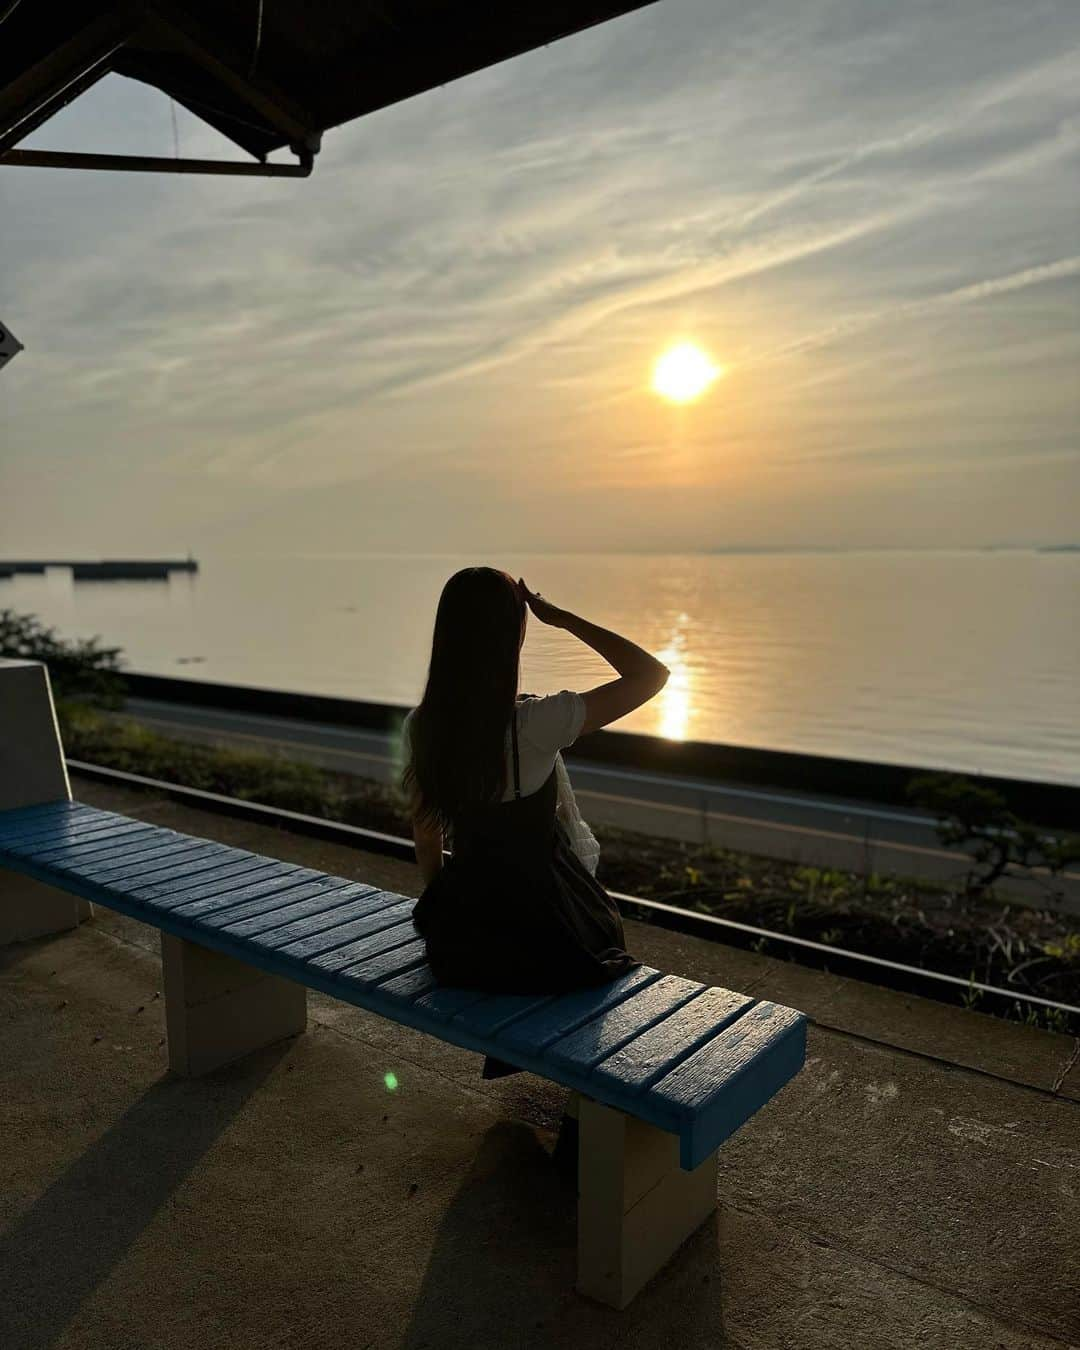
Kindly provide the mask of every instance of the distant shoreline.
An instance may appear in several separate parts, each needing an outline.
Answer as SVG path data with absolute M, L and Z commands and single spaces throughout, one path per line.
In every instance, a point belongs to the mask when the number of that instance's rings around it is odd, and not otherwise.
M 377 550 L 338 552 L 318 552 L 303 550 L 293 553 L 283 552 L 220 550 L 220 556 L 255 559 L 263 557 L 350 561 L 363 558 L 474 558 L 479 554 L 495 557 L 670 557 L 843 555 L 875 553 L 928 554 L 1041 553 L 1080 553 L 1080 543 L 1038 544 L 1007 544 L 940 546 L 880 545 L 842 545 L 738 546 L 673 551 L 669 549 L 632 550 L 620 549 L 524 549 L 487 547 L 474 551 Z M 69 568 L 77 564 L 71 560 L 11 561 L 0 559 L 0 569 L 29 574 L 47 567 Z M 146 560 L 169 569 L 197 572 L 200 565 L 194 560 L 156 560 Z M 210 548 L 211 557 L 219 551 Z M 102 565 L 96 562 L 76 565 Z

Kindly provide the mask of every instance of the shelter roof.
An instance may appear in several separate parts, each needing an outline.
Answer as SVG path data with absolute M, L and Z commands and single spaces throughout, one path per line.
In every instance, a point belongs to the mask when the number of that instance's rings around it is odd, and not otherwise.
M 652 0 L 548 0 L 541 4 L 420 0 L 16 0 L 0 0 L 0 162 L 42 162 L 40 154 L 14 149 L 21 140 L 104 75 L 113 71 L 156 87 L 259 160 L 287 145 L 309 166 L 325 130 L 637 8 Z

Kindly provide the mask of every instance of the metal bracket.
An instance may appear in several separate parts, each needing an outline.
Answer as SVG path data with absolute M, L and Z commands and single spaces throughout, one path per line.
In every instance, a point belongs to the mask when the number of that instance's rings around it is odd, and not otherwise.
M 154 157 L 54 151 L 28 151 L 12 150 L 0 156 L 0 165 L 55 168 L 233 176 L 282 177 L 309 177 L 314 165 L 314 155 L 305 151 L 298 164 Z

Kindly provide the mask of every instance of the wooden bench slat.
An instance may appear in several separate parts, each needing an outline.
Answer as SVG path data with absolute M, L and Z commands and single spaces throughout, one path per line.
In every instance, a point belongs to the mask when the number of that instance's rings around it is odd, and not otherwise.
M 559 1039 L 547 1048 L 546 1059 L 579 1071 L 588 1071 L 600 1060 L 615 1052 L 636 1035 L 648 1029 L 669 1013 L 680 1007 L 706 988 L 702 983 L 671 975 L 663 975 L 657 980 L 632 993 L 630 997 L 590 1019 L 575 1031 Z
M 761 1001 L 654 1084 L 649 1095 L 654 1103 L 668 1113 L 672 1127 L 682 1139 L 682 1167 L 694 1167 L 768 1100 L 802 1063 L 805 1052 L 805 1017 L 792 1009 Z
M 408 1004 L 439 985 L 429 966 L 425 963 L 422 967 L 412 969 L 401 975 L 389 978 L 379 986 L 379 993 L 384 997 L 402 1004 Z
M 32 863 L 51 866 L 58 870 L 77 874 L 83 866 L 88 867 L 109 859 L 111 850 L 116 848 L 115 843 L 105 843 L 99 847 L 91 845 L 66 845 L 63 849 L 50 850 L 48 854 L 43 851 L 25 849 L 13 852 L 15 856 L 22 856 Z M 135 846 L 141 843 L 144 848 L 152 847 L 154 842 L 151 836 L 137 833 L 125 837 L 125 842 L 133 839 Z
M 400 896 L 390 892 L 375 892 L 371 895 L 348 903 L 338 909 L 253 935 L 249 940 L 272 950 L 286 946 L 293 942 L 318 935 L 324 932 L 392 907 L 400 902 Z
M 453 1021 L 478 1036 L 493 1035 L 525 1015 L 551 1004 L 559 996 L 552 994 L 501 994 L 492 996 L 482 1003 L 471 1005 L 455 1015 Z
M 100 819 L 106 813 L 90 814 L 90 808 L 83 808 L 81 813 L 70 812 L 56 819 L 27 821 L 10 824 L 0 824 L 0 848 L 6 849 L 13 846 L 36 842 L 45 839 L 60 842 L 69 837 L 74 838 L 84 833 L 104 830 L 121 818 Z
M 3 811 L 0 821 L 0 835 L 9 830 L 14 829 L 28 821 L 53 819 L 59 820 L 66 815 L 89 813 L 97 815 L 106 814 L 98 808 L 94 808 L 82 803 L 64 798 L 49 802 L 10 808 Z
M 0 828 L 4 838 L 9 838 L 9 831 L 16 837 L 24 837 L 30 833 L 39 836 L 49 831 L 59 839 L 69 832 L 76 833 L 92 829 L 109 829 L 118 825 L 149 824 L 141 818 L 110 811 L 99 810 L 86 806 L 72 804 L 72 808 L 66 813 L 51 818 L 10 822 L 5 821 L 8 813 L 4 812 L 5 822 Z
M 344 983 L 372 987 L 381 982 L 396 978 L 405 973 L 426 964 L 425 944 L 422 939 L 417 938 L 402 945 L 377 954 L 353 966 L 349 966 L 338 972 L 337 978 Z
M 336 947 L 305 958 L 306 962 L 323 972 L 335 972 L 357 964 L 367 957 L 402 946 L 415 938 L 415 931 L 409 918 L 402 922 L 388 926 L 373 934 L 340 947 Z
M 72 841 L 45 843 L 39 841 L 32 846 L 15 846 L 4 850 L 38 863 L 54 862 L 58 864 L 84 856 L 88 856 L 98 848 L 122 843 L 132 835 L 141 836 L 153 829 L 140 822 L 131 822 L 124 825 L 113 825 L 90 836 L 82 836 Z
M 16 808 L 9 808 L 0 812 L 0 839 L 15 834 L 31 827 L 36 828 L 47 825 L 59 829 L 76 818 L 97 819 L 115 814 L 74 800 L 60 799 L 55 801 Z
M 166 897 L 178 896 L 182 890 L 187 898 L 195 898 L 188 893 L 193 888 L 206 883 L 209 877 L 219 879 L 232 864 L 223 864 L 219 852 L 198 856 L 188 855 L 181 864 L 149 867 L 145 870 L 114 884 L 130 898 L 148 903 L 157 900 L 164 902 Z
M 243 919 L 229 919 L 223 930 L 239 938 L 265 938 L 272 933 L 274 944 L 302 937 L 349 918 L 358 917 L 374 908 L 376 897 L 387 894 L 373 887 L 352 883 L 337 891 L 328 892 L 294 902 L 279 909 L 254 915 Z
M 136 900 L 153 902 L 157 908 L 164 910 L 191 900 L 203 899 L 241 885 L 251 885 L 272 873 L 276 876 L 281 875 L 281 868 L 264 858 L 252 855 L 248 858 L 241 858 L 216 865 L 212 870 L 193 868 L 189 873 L 158 879 L 129 889 L 128 894 Z
M 145 822 L 140 822 L 138 829 L 118 840 L 109 835 L 83 836 L 74 844 L 75 857 L 88 859 L 88 865 L 97 866 L 103 855 L 107 859 L 111 850 L 116 866 L 122 866 L 129 858 L 153 848 L 163 849 L 183 845 L 194 845 L 224 847 L 212 840 L 194 837 Z
M 461 1011 L 494 996 L 481 991 L 454 987 L 440 986 L 414 1000 L 414 1006 L 423 1011 L 432 1022 L 450 1023 Z
M 412 923 L 412 904 L 398 902 L 374 913 L 311 937 L 305 937 L 275 949 L 296 961 L 309 961 L 322 971 L 342 971 L 366 957 L 403 944 L 417 935 Z M 390 931 L 394 934 L 388 941 L 384 935 Z
M 337 893 L 350 885 L 345 879 L 326 876 L 320 876 L 315 879 L 234 905 L 228 904 L 188 917 L 199 929 L 218 929 L 250 917 L 274 913 L 302 900 Z M 177 912 L 182 912 L 186 907 L 180 906 Z
M 171 913 L 185 920 L 192 921 L 225 908 L 271 897 L 300 886 L 320 875 L 303 868 L 272 868 L 265 876 L 236 889 L 231 889 L 226 892 L 211 892 L 197 899 L 189 898 L 178 904 L 168 906 Z M 290 896 L 284 903 L 301 897 Z M 258 906 L 250 912 L 260 912 Z
M 49 854 L 39 853 L 27 854 L 33 861 L 50 863 L 68 871 L 86 873 L 97 867 L 105 869 L 122 866 L 126 861 L 156 848 L 175 847 L 175 842 L 156 838 L 152 827 L 147 827 L 142 831 L 136 831 L 124 836 L 121 846 L 112 836 L 103 841 L 94 836 L 85 842 L 80 842 Z
M 707 988 L 697 996 L 596 1064 L 592 1071 L 592 1078 L 628 1093 L 637 1093 L 668 1072 L 703 1043 L 746 1012 L 755 1002 L 750 997 L 720 988 Z
M 279 947 L 275 944 L 275 949 L 293 958 L 302 960 L 317 956 L 336 948 L 346 947 L 355 940 L 367 937 L 409 919 L 414 902 L 394 894 L 392 902 L 326 933 L 316 934 L 292 941 L 283 941 Z
M 636 990 L 660 978 L 660 972 L 642 964 L 609 984 L 561 995 L 551 1004 L 511 1024 L 495 1036 L 495 1046 L 528 1053 L 538 1053 L 555 1041 L 575 1030 L 586 1021 L 628 997 Z
M 91 866 L 80 863 L 77 870 L 84 876 L 99 884 L 115 884 L 121 887 L 129 880 L 149 879 L 161 872 L 186 872 L 187 866 L 209 859 L 221 859 L 224 847 L 210 843 L 199 844 L 196 840 L 167 845 L 155 850 L 127 855 L 123 863 L 114 868 L 108 867 L 102 859 L 95 859 Z

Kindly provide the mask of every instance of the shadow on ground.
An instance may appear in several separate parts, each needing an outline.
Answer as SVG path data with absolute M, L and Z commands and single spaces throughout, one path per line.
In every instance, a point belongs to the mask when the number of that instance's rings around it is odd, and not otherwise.
M 434 1237 L 425 1274 L 415 1297 L 412 1320 L 400 1343 L 404 1350 L 443 1350 L 490 1345 L 523 1347 L 640 1346 L 678 1345 L 681 1350 L 724 1350 L 716 1217 L 707 1222 L 623 1313 L 601 1306 L 574 1292 L 576 1265 L 576 1197 L 570 1184 L 555 1174 L 549 1155 L 532 1128 L 520 1123 L 500 1122 L 486 1132 L 467 1178 L 454 1196 Z
M 290 1049 L 287 1042 L 251 1057 L 241 1066 L 194 1081 L 165 1075 L 145 1092 L 118 1121 L 58 1177 L 22 1217 L 0 1236 L 0 1299 L 6 1336 L 22 1350 L 44 1350 L 60 1337 L 85 1300 L 103 1283 L 160 1209 L 171 1202 L 174 1192 Z

